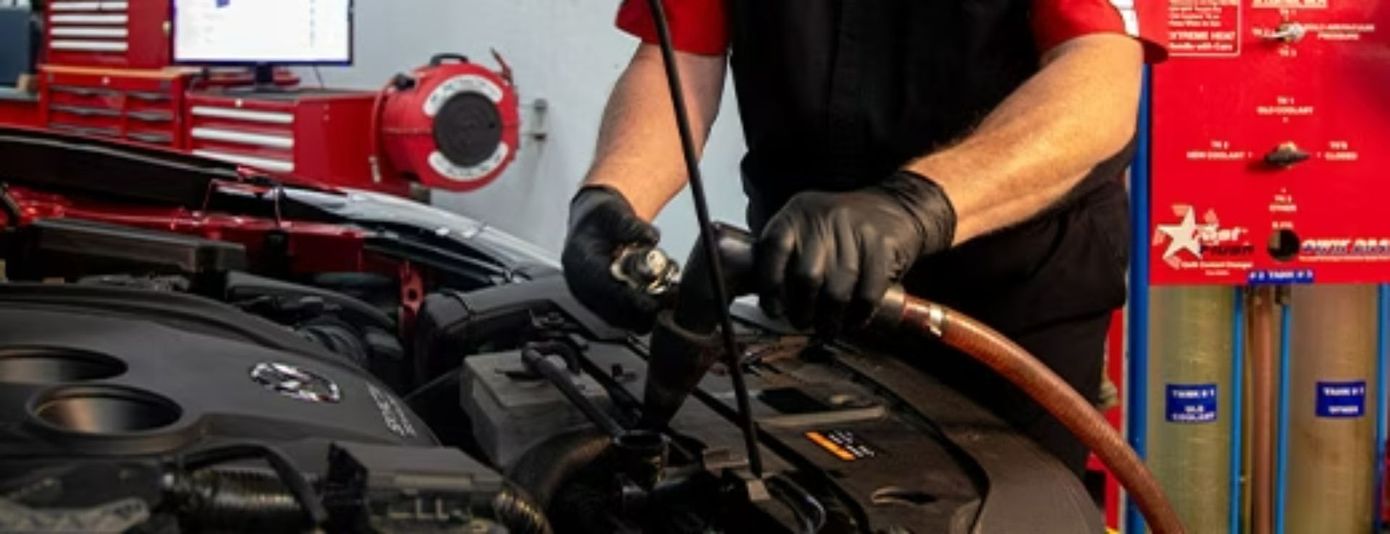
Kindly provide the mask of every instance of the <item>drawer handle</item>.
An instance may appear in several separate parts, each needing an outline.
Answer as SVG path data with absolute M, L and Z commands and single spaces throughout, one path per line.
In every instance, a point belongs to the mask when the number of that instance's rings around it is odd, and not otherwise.
M 51 123 L 50 127 L 56 130 L 69 132 L 84 135 L 102 137 L 119 137 L 119 130 L 112 128 L 87 127 L 57 123 Z
M 172 141 L 172 137 L 166 134 L 148 133 L 130 133 L 126 136 L 133 140 L 149 143 L 160 144 L 167 144 Z
M 166 112 L 130 112 L 126 114 L 129 118 L 145 122 L 170 122 L 174 119 L 172 113 Z
M 69 94 L 84 97 L 88 97 L 106 95 L 112 95 L 116 93 L 109 91 L 97 89 L 69 86 L 52 85 L 48 87 L 53 92 Z
M 118 117 L 120 112 L 115 110 L 96 108 L 89 108 L 76 106 L 58 105 L 54 105 L 49 108 L 57 112 L 70 114 L 85 117 L 101 116 L 106 117 Z
M 139 100 L 150 102 L 161 102 L 170 100 L 169 95 L 163 93 L 145 92 L 128 92 L 126 96 Z

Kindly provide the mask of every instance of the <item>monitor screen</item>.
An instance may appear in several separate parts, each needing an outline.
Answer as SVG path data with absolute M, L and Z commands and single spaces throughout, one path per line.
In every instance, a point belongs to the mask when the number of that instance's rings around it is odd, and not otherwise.
M 257 63 L 300 64 L 346 64 L 352 61 L 352 0 L 174 0 L 174 54 L 176 62 L 212 64 L 228 63 L 245 64 Z

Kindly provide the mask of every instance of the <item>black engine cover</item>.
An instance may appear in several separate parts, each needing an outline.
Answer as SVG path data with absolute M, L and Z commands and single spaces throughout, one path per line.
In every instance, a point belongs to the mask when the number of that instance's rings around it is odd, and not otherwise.
M 310 471 L 322 472 L 329 441 L 339 441 L 428 447 L 437 442 L 426 426 L 386 387 L 358 367 L 279 326 L 215 302 L 185 295 L 99 287 L 0 284 L 0 447 L 0 458 L 95 456 L 165 455 L 212 445 L 250 441 L 277 446 Z

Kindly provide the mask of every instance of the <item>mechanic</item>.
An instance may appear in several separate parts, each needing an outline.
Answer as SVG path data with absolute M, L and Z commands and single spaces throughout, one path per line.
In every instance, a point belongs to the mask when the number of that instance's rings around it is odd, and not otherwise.
M 1021 343 L 1087 396 L 1099 396 L 1104 344 L 1113 311 L 1124 304 L 1130 223 L 1123 174 L 1133 154 L 1143 63 L 1165 55 L 1157 33 L 1167 2 L 1135 0 L 665 0 L 697 143 L 703 145 L 719 110 L 727 66 L 732 69 L 748 150 L 741 166 L 748 203 L 747 223 L 759 238 L 757 266 L 761 305 L 768 313 L 827 336 L 864 323 L 891 284 L 901 281 L 910 292 L 974 315 Z M 645 0 L 626 0 L 618 13 L 617 26 L 643 40 L 612 93 L 602 125 L 597 157 L 572 207 L 563 261 L 570 287 L 586 305 L 616 324 L 637 330 L 650 329 L 659 303 L 614 281 L 608 267 L 622 247 L 656 243 L 660 235 L 650 222 L 687 181 L 655 31 Z M 918 346 L 904 352 L 1026 431 L 1079 475 L 1087 453 L 1059 424 L 1013 387 L 945 348 Z

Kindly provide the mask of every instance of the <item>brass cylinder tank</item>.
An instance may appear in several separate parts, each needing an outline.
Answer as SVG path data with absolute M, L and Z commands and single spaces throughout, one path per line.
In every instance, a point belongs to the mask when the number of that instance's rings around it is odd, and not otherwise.
M 1368 532 L 1372 530 L 1376 462 L 1375 433 L 1376 364 L 1378 328 L 1377 287 L 1368 285 L 1325 285 L 1296 287 L 1291 298 L 1289 433 L 1287 494 L 1284 500 L 1286 533 L 1305 534 Z
M 1232 288 L 1219 286 L 1188 287 L 1154 287 L 1150 292 L 1148 462 L 1190 532 L 1224 532 L 1228 529 L 1230 505 L 1229 478 L 1231 456 L 1231 423 L 1234 335 L 1233 318 L 1236 294 Z

